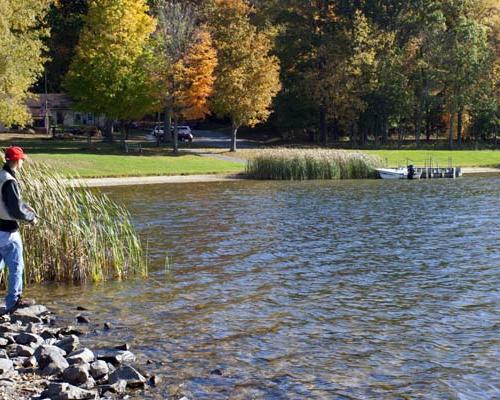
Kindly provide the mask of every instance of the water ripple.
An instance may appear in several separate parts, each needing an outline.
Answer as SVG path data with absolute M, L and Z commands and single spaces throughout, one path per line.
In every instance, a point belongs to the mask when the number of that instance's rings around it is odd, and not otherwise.
M 86 339 L 90 345 L 112 344 L 127 340 L 146 358 L 155 359 L 154 370 L 165 377 L 164 385 L 154 392 L 137 394 L 137 399 L 174 397 L 182 383 L 195 399 L 500 399 L 500 339 L 500 273 L 500 178 L 410 182 L 367 181 L 363 182 L 246 182 L 155 186 L 105 189 L 112 198 L 127 205 L 142 236 L 148 239 L 154 272 L 148 281 L 113 282 L 76 290 L 70 287 L 42 287 L 31 290 L 59 310 L 68 312 L 78 303 L 96 311 L 97 323 L 112 321 L 115 329 Z M 163 267 L 167 253 L 171 261 L 171 271 Z M 215 368 L 221 369 L 223 376 L 209 374 Z

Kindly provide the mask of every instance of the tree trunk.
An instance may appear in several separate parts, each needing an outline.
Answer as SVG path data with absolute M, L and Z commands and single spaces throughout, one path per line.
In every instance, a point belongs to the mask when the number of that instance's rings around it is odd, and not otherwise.
M 119 124 L 120 128 L 120 140 L 123 144 L 124 143 L 126 139 L 125 130 L 125 122 L 124 120 L 120 120 Z
M 450 150 L 453 149 L 453 139 L 454 121 L 454 113 L 450 113 L 450 117 L 449 136 L 449 141 L 448 146 Z
M 178 152 L 178 125 L 177 116 L 174 116 L 174 129 L 172 141 L 173 146 L 172 144 L 173 153 L 177 154 Z
M 164 130 L 163 141 L 164 143 L 172 138 L 171 128 L 172 116 L 172 110 L 170 106 L 166 106 L 164 111 L 163 132 Z
M 498 123 L 499 122 L 495 123 L 495 142 L 494 140 L 495 149 L 497 148 L 497 144 L 498 144 L 497 140 L 498 134 Z
M 326 122 L 326 107 L 323 105 L 320 106 L 319 117 L 320 137 L 321 142 L 325 147 L 328 143 L 327 125 Z
M 427 112 L 426 121 L 426 141 L 428 142 L 430 141 L 431 133 L 431 123 L 430 118 Z
M 352 122 L 351 127 L 351 144 L 352 148 L 356 148 L 358 144 L 358 139 L 359 127 L 357 122 Z
M 388 134 L 388 124 L 387 117 L 385 116 L 383 117 L 382 128 L 382 142 L 383 144 L 387 144 L 389 135 Z
M 130 127 L 131 125 L 130 121 L 127 121 L 125 128 L 125 140 L 128 140 L 129 138 Z
M 460 148 L 462 144 L 462 140 L 463 120 L 463 111 L 461 108 L 458 112 L 457 117 L 457 143 Z
M 114 122 L 113 119 L 111 119 L 107 118 L 105 123 L 104 138 L 104 142 L 112 143 L 113 141 L 114 126 Z
M 233 123 L 232 126 L 231 146 L 230 149 L 231 152 L 236 152 L 237 150 L 237 141 L 236 143 L 238 127 L 237 125 Z

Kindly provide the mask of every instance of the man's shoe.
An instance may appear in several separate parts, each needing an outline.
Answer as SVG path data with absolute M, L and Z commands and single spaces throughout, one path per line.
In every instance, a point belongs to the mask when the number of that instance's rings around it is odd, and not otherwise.
M 37 303 L 32 299 L 26 298 L 22 298 L 21 295 L 17 300 L 15 304 L 11 309 L 10 309 L 6 311 L 10 314 L 14 313 L 17 309 L 29 307 L 34 305 Z

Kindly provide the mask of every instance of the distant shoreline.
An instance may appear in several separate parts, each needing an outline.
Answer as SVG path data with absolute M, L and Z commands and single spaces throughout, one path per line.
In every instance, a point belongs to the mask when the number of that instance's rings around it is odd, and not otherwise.
M 162 176 L 117 177 L 87 178 L 65 180 L 65 184 L 72 186 L 100 187 L 123 186 L 145 185 L 152 184 L 181 183 L 194 183 L 215 182 L 238 181 L 246 179 L 244 174 L 227 174 L 223 175 L 217 174 L 206 174 L 204 175 L 184 175 Z M 500 174 L 500 168 L 474 167 L 466 167 L 462 169 L 464 175 L 487 174 Z

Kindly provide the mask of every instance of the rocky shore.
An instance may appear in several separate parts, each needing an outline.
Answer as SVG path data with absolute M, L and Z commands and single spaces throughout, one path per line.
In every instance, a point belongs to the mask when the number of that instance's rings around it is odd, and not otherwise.
M 158 378 L 133 365 L 137 359 L 126 344 L 112 348 L 100 349 L 95 351 L 80 346 L 80 337 L 86 330 L 73 326 L 58 327 L 55 318 L 45 306 L 40 304 L 18 309 L 13 314 L 7 314 L 0 308 L 0 400 L 46 400 L 127 399 L 135 390 L 153 388 L 158 382 Z M 77 322 L 85 323 L 85 316 L 78 316 Z

